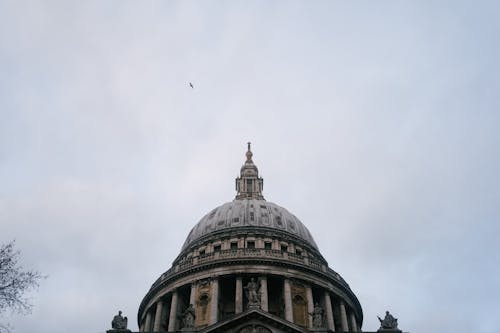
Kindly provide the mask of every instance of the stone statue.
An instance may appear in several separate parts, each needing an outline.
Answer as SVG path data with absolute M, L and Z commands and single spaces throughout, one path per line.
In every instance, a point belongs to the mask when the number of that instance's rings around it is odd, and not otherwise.
M 183 328 L 192 328 L 194 327 L 195 319 L 195 310 L 192 304 L 189 304 L 188 308 L 182 313 L 183 319 Z
M 308 313 L 313 317 L 313 326 L 314 328 L 318 328 L 323 327 L 323 315 L 324 311 L 322 307 L 316 302 L 312 313 Z
M 246 291 L 246 295 L 248 299 L 248 306 L 251 307 L 255 307 L 260 305 L 259 287 L 254 278 L 251 278 L 250 282 L 244 287 L 245 291 Z
M 388 312 L 390 311 L 386 311 L 386 314 L 383 320 L 381 318 L 377 316 L 381 324 L 379 331 L 382 330 L 392 330 L 399 331 L 398 327 L 397 318 L 395 318 Z
M 127 317 L 123 317 L 122 315 L 122 311 L 120 311 L 119 310 L 118 315 L 115 315 L 111 323 L 112 329 L 122 330 L 126 330 L 127 328 L 127 321 L 128 321 Z

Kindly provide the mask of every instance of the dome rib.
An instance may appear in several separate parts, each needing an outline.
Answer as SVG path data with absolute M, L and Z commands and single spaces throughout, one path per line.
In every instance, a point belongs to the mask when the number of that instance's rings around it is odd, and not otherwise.
M 213 232 L 241 227 L 261 227 L 268 228 L 287 233 L 302 240 L 315 249 L 319 250 L 317 245 L 309 231 L 297 217 L 284 208 L 268 201 L 255 199 L 246 199 L 242 200 L 238 199 L 224 204 L 214 209 L 203 217 L 191 230 L 182 248 L 182 252 L 188 248 L 199 239 Z

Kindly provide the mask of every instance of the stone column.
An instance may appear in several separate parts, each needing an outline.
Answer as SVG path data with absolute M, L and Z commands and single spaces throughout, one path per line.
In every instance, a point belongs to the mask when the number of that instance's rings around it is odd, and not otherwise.
M 210 325 L 216 323 L 218 319 L 218 305 L 219 287 L 218 280 L 219 279 L 215 278 L 212 280 L 211 287 L 211 295 L 212 293 L 210 304 L 210 316 L 209 323 Z
M 193 282 L 191 285 L 190 298 L 189 302 L 195 307 L 196 300 L 197 286 L 196 282 Z
M 171 332 L 175 331 L 176 329 L 177 311 L 178 295 L 177 291 L 172 292 L 172 297 L 171 304 L 169 318 L 168 331 Z
M 313 313 L 314 309 L 312 290 L 310 286 L 306 286 L 307 307 L 308 314 L 308 326 L 309 328 L 313 328 L 313 318 L 311 314 Z
M 264 311 L 268 312 L 268 293 L 267 282 L 267 278 L 266 276 L 262 276 L 260 282 L 261 305 L 261 309 Z
M 335 331 L 335 326 L 333 312 L 330 295 L 328 291 L 325 291 L 324 298 L 326 317 L 327 328 L 332 331 Z
M 162 316 L 163 302 L 161 299 L 160 301 L 158 301 L 156 309 L 155 320 L 153 328 L 154 333 L 155 332 L 159 332 L 161 327 Z
M 340 310 L 341 324 L 342 330 L 343 332 L 347 332 L 349 331 L 347 318 L 345 306 L 343 300 L 340 300 L 339 306 Z
M 144 328 L 145 333 L 146 332 L 150 332 L 151 330 L 151 312 L 148 310 L 146 317 Z
M 284 281 L 284 293 L 285 313 L 285 319 L 290 322 L 293 322 L 293 311 L 292 306 L 291 289 L 290 282 L 287 278 Z
M 235 301 L 235 313 L 237 314 L 242 312 L 243 310 L 243 293 L 242 278 L 243 277 L 240 276 L 236 277 L 236 282 Z
M 351 331 L 354 332 L 358 332 L 358 330 L 356 320 L 356 316 L 355 318 L 354 312 L 352 312 L 350 313 L 351 325 Z

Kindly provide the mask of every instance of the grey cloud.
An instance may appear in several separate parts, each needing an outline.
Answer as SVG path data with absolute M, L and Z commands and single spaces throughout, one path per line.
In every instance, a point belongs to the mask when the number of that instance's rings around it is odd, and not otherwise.
M 16 238 L 26 264 L 50 275 L 34 296 L 34 313 L 28 317 L 7 316 L 18 331 L 57 332 L 103 332 L 119 308 L 129 317 L 134 330 L 137 306 L 152 282 L 171 265 L 191 227 L 208 211 L 234 197 L 234 179 L 244 158 L 245 142 L 254 142 L 254 159 L 265 179 L 264 197 L 287 208 L 307 225 L 330 265 L 344 276 L 360 299 L 365 314 L 364 331 L 377 329 L 376 317 L 389 307 L 406 332 L 461 331 L 495 332 L 498 328 L 498 252 L 499 185 L 498 82 L 497 4 L 485 2 L 481 4 L 413 2 L 378 4 L 232 2 L 227 4 L 102 2 L 71 3 L 4 2 L 0 4 L 0 223 L 0 242 Z M 192 80 L 195 90 L 186 86 Z

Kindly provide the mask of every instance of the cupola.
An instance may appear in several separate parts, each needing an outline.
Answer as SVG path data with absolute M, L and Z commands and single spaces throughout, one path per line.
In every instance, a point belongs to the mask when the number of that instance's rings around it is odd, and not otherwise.
M 236 199 L 240 200 L 245 199 L 252 199 L 265 200 L 262 194 L 263 186 L 263 178 L 258 177 L 258 169 L 253 162 L 252 158 L 253 154 L 251 151 L 251 144 L 252 143 L 248 142 L 248 149 L 246 153 L 246 160 L 240 171 L 240 177 L 236 178 L 236 190 L 237 192 Z

